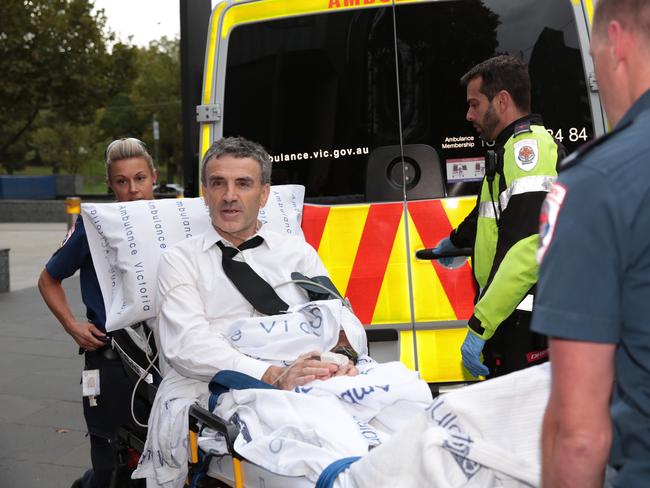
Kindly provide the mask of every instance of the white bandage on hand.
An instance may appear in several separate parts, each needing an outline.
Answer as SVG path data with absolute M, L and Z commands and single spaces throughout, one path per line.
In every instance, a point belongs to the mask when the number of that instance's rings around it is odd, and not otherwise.
M 320 361 L 324 362 L 336 364 L 340 368 L 346 368 L 351 360 L 348 357 L 342 354 L 332 352 L 324 352 L 320 354 Z

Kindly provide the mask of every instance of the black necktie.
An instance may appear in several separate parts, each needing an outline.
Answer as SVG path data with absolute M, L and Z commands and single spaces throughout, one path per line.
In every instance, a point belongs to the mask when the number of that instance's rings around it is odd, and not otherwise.
M 241 251 L 257 247 L 263 243 L 264 239 L 260 236 L 256 236 L 241 244 L 238 248 L 225 246 L 221 241 L 216 242 L 222 251 L 222 263 L 223 269 L 226 275 L 234 285 L 246 299 L 257 311 L 267 315 L 274 315 L 286 311 L 289 307 L 276 293 L 273 288 L 250 267 L 247 263 L 233 260 L 233 258 Z

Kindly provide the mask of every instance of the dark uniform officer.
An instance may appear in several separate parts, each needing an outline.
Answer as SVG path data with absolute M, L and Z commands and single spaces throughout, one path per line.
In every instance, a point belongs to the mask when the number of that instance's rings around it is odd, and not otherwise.
M 117 427 L 131 421 L 130 402 L 133 388 L 120 360 L 110 345 L 110 341 L 105 329 L 106 314 L 100 288 L 94 267 L 82 219 L 78 218 L 74 226 L 61 247 L 52 257 L 39 277 L 39 289 L 44 300 L 61 324 L 77 343 L 84 354 L 85 363 L 82 381 L 88 395 L 83 398 L 84 413 L 91 442 L 91 457 L 93 468 L 72 485 L 76 487 L 106 488 L 110 485 L 114 467 L 114 456 L 109 441 L 115 438 Z M 114 140 L 106 149 L 106 171 L 107 181 L 119 202 L 153 198 L 153 185 L 156 179 L 156 173 L 151 156 L 142 142 L 132 138 Z M 82 300 L 86 307 L 86 321 L 78 321 L 70 309 L 61 282 L 74 274 L 79 269 Z
M 127 376 L 121 361 L 108 343 L 102 348 L 84 353 L 84 371 L 99 370 L 100 395 L 94 401 L 98 404 L 91 406 L 89 397 L 83 397 L 83 409 L 91 444 L 91 458 L 95 477 L 92 483 L 86 483 L 87 486 L 109 486 L 114 464 L 112 451 L 109 442 L 115 435 L 116 427 L 130 422 L 130 398 L 133 386 Z M 83 222 L 80 216 L 63 245 L 50 259 L 45 268 L 52 278 L 61 281 L 72 276 L 78 269 L 80 273 L 80 285 L 82 299 L 87 309 L 86 318 L 105 334 L 105 310 L 100 288 L 94 268 Z M 86 477 L 91 478 L 90 472 Z
M 615 485 L 623 487 L 647 486 L 650 478 L 650 141 L 650 91 L 646 91 L 628 111 L 609 135 L 593 141 L 562 162 L 558 181 L 545 202 L 541 221 L 540 274 L 532 329 L 559 339 L 617 345 L 614 361 L 615 380 L 611 402 L 612 440 L 609 464 L 619 471 Z

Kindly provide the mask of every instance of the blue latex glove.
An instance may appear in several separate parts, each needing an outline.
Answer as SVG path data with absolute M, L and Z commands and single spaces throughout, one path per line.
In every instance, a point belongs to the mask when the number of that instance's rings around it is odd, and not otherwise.
M 489 373 L 489 369 L 480 361 L 480 356 L 486 341 L 482 339 L 468 330 L 466 337 L 461 347 L 462 362 L 466 369 L 475 377 L 482 376 L 487 376 Z
M 448 237 L 438 242 L 438 243 L 434 249 L 434 252 L 438 253 L 454 251 L 457 249 Z M 441 265 L 446 267 L 450 267 L 455 258 L 453 257 L 442 257 L 437 260 Z

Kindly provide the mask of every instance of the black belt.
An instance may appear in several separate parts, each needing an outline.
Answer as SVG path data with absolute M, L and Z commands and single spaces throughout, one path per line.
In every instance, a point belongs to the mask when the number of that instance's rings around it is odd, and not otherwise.
M 94 354 L 101 355 L 106 359 L 113 360 L 118 358 L 116 351 L 109 345 L 107 345 L 93 351 L 89 351 L 79 347 L 79 354 L 93 355 Z

